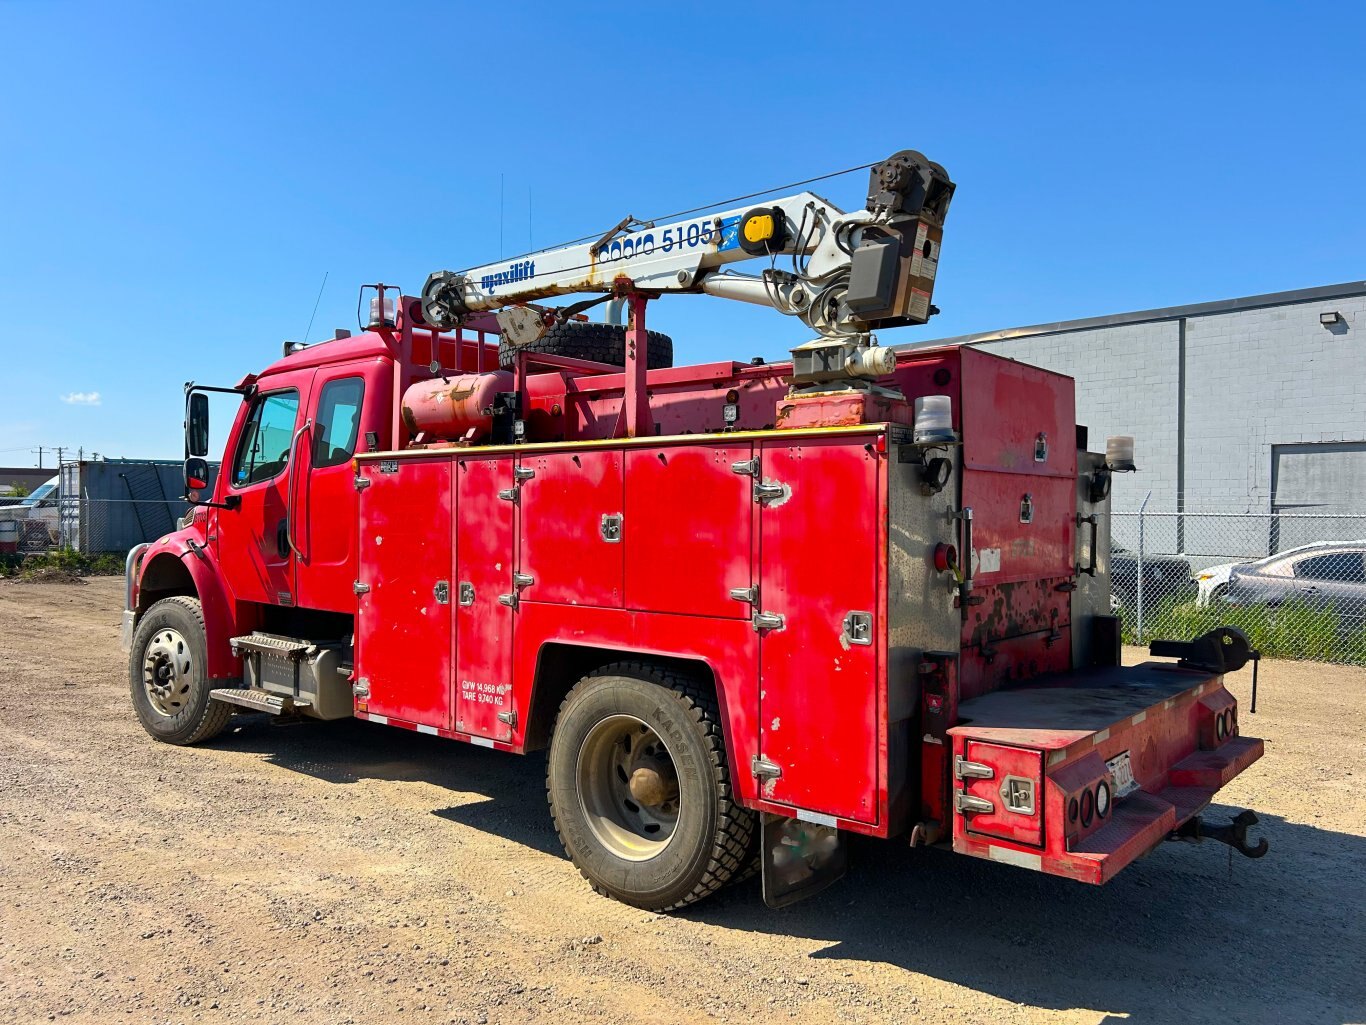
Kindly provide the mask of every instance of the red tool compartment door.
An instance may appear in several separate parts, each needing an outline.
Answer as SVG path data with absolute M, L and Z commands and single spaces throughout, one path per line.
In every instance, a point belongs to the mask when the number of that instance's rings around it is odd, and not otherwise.
M 878 674 L 879 523 L 885 518 L 879 486 L 878 456 L 866 449 L 868 437 L 793 442 L 765 442 L 761 447 L 762 483 L 784 485 L 785 496 L 763 502 L 760 518 L 760 610 L 783 617 L 782 627 L 761 630 L 760 754 L 779 767 L 782 774 L 762 787 L 764 797 L 805 810 L 875 824 L 878 812 L 881 701 Z M 867 617 L 867 628 L 851 639 L 843 625 L 852 612 Z
M 994 810 L 988 812 L 969 812 L 965 814 L 966 828 L 970 832 L 1036 846 L 1042 846 L 1043 824 L 1043 777 L 1042 755 L 1039 751 L 970 740 L 965 745 L 967 762 L 991 766 L 994 775 L 987 779 L 968 777 L 954 784 L 971 796 L 988 801 Z
M 535 474 L 521 482 L 519 500 L 521 520 L 519 570 L 532 580 L 521 589 L 521 600 L 528 601 L 620 608 L 623 600 L 623 510 L 622 453 L 609 449 L 521 456 L 519 468 Z
M 512 581 L 515 564 L 515 502 L 498 495 L 513 487 L 513 457 L 459 458 L 456 467 L 456 580 L 452 596 L 456 604 L 456 731 L 503 741 L 511 738 L 512 726 L 499 720 L 498 713 L 513 711 L 511 660 L 515 610 L 507 598 L 517 592 Z
M 731 597 L 730 590 L 750 588 L 752 581 L 753 477 L 735 472 L 732 465 L 752 459 L 751 444 L 721 446 L 697 445 L 631 449 L 626 453 L 625 592 L 628 609 L 745 619 L 751 615 L 751 605 Z
M 385 473 L 377 463 L 362 464 L 371 484 L 360 493 L 359 580 L 370 589 L 359 596 L 357 606 L 358 677 L 369 680 L 370 695 L 366 708 L 369 713 L 440 728 L 450 727 L 451 605 L 438 601 L 438 584 L 449 585 L 452 563 L 451 538 L 451 467 L 448 459 L 393 461 Z

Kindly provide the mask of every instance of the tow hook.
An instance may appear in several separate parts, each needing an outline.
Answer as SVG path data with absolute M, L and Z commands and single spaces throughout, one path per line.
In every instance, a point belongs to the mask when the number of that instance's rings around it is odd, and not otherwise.
M 1169 839 L 1196 842 L 1206 839 L 1214 840 L 1228 845 L 1245 856 L 1254 859 L 1263 857 L 1269 849 L 1268 840 L 1260 838 L 1255 846 L 1249 845 L 1247 839 L 1248 828 L 1259 823 L 1257 815 L 1251 810 L 1243 810 L 1228 825 L 1208 825 L 1197 815 L 1190 819 L 1170 835 Z

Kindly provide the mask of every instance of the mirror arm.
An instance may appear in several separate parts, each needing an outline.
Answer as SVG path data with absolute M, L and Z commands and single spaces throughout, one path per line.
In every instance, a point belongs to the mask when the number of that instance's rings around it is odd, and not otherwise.
M 185 496 L 181 496 L 181 500 L 192 506 L 218 509 L 235 510 L 241 506 L 241 497 L 236 495 L 227 495 L 223 502 L 218 502 L 199 500 L 192 500 Z

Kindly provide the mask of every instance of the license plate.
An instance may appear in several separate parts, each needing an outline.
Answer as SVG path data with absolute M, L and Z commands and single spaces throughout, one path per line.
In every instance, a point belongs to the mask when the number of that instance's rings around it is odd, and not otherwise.
M 1105 762 L 1114 779 L 1115 793 L 1115 798 L 1121 798 L 1138 789 L 1138 784 L 1133 775 L 1129 751 L 1125 751 Z

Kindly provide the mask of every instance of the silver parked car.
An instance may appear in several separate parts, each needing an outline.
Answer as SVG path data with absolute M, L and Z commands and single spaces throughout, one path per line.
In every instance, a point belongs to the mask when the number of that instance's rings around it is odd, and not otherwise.
M 1308 546 L 1252 563 L 1231 567 L 1223 601 L 1236 605 L 1276 607 L 1289 601 L 1315 608 L 1330 609 L 1338 614 L 1344 627 L 1356 628 L 1366 623 L 1366 542 L 1341 542 Z

